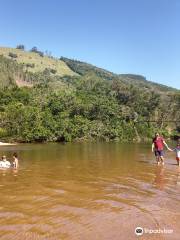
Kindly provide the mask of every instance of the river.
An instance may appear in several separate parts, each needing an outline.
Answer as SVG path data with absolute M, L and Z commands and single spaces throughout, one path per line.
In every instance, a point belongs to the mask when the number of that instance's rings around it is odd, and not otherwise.
M 128 240 L 140 238 L 135 235 L 135 228 L 140 227 L 154 230 L 159 229 L 172 230 L 167 233 L 144 233 L 141 239 L 180 239 L 180 169 L 176 164 L 174 153 L 166 152 L 166 157 L 165 166 L 157 166 L 151 151 L 151 146 L 147 144 L 94 143 L 75 143 L 59 144 L 22 144 L 14 146 L 0 146 L 0 155 L 5 154 L 10 160 L 14 151 L 18 153 L 20 166 L 18 170 L 9 169 L 5 170 L 0 169 L 0 240 L 27 240 L 31 239 L 40 240 L 44 239 L 57 240 L 65 239 L 72 240 L 80 239 L 85 240 L 120 240 Z

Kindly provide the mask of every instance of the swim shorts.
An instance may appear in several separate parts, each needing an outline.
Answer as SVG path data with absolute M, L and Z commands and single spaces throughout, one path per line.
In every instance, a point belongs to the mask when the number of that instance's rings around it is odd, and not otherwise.
M 154 154 L 155 152 L 155 156 L 163 156 L 164 155 L 163 150 L 155 150 Z

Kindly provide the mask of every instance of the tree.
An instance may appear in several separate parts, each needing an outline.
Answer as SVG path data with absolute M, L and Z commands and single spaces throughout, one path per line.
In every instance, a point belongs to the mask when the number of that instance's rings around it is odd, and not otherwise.
M 41 50 L 40 52 L 36 46 L 35 46 L 29 51 L 37 53 L 42 57 L 44 56 L 44 54 Z
M 22 44 L 20 44 L 16 46 L 16 49 L 25 50 L 25 46 Z
M 29 51 L 33 52 L 36 52 L 36 54 L 38 50 L 36 46 L 32 47 L 33 48 Z

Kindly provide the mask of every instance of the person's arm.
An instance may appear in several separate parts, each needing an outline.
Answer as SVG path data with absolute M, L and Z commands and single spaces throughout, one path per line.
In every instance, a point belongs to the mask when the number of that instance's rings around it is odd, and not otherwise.
M 173 152 L 175 150 L 168 148 L 169 151 Z
M 167 149 L 172 152 L 175 151 L 174 149 L 170 148 Z
M 152 144 L 152 152 L 154 152 L 154 141 Z
M 163 142 L 163 143 L 170 152 L 172 150 L 170 149 L 164 139 Z

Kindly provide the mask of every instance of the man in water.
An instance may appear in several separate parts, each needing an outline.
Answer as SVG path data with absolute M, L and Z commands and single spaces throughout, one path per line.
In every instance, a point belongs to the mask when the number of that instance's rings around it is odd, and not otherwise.
M 156 157 L 157 164 L 159 165 L 161 162 L 163 166 L 164 164 L 164 151 L 163 153 L 164 146 L 164 144 L 169 151 L 170 149 L 164 139 L 164 138 L 159 135 L 159 133 L 156 133 L 154 139 L 153 137 L 152 146 L 152 152 L 154 152 Z

